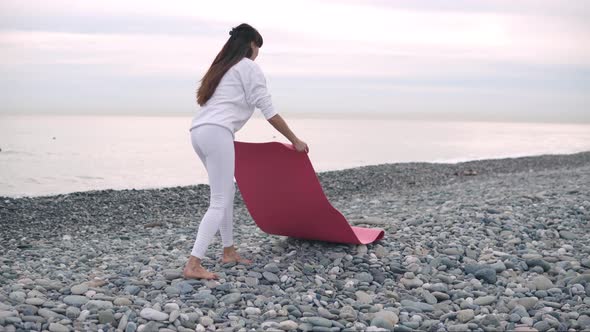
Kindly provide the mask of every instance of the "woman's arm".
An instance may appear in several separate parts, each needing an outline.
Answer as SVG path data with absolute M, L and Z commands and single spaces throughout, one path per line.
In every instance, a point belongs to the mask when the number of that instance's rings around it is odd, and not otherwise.
M 276 114 L 267 120 L 270 124 L 288 139 L 291 143 L 295 144 L 299 140 L 296 135 L 292 132 L 285 121 L 281 116 L 280 114 Z
M 291 142 L 297 151 L 302 152 L 302 151 L 309 152 L 309 149 L 306 143 L 300 140 L 290 129 L 287 124 L 274 108 L 272 104 L 271 97 L 266 88 L 266 79 L 260 68 L 252 61 L 248 61 L 245 63 L 250 65 L 243 73 L 239 72 L 242 77 L 242 81 L 246 95 L 246 99 L 249 104 L 252 105 L 261 110 L 266 120 L 272 124 L 274 128 L 278 130 L 282 134 Z
M 296 148 L 298 150 L 309 152 L 309 149 L 306 143 L 300 140 L 290 129 L 285 121 L 280 114 L 276 114 L 267 120 L 271 125 L 288 139 Z

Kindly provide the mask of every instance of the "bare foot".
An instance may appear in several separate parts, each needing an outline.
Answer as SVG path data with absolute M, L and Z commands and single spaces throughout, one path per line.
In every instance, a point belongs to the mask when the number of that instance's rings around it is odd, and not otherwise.
M 238 262 L 236 263 L 250 264 L 253 262 L 252 261 L 248 259 L 242 258 L 241 257 L 232 246 L 232 247 L 228 249 L 224 248 L 224 252 L 221 261 L 223 263 Z
M 183 277 L 186 279 L 219 279 L 219 276 L 217 274 L 207 271 L 205 268 L 201 267 L 197 268 L 193 268 L 185 267 L 184 271 L 183 272 Z

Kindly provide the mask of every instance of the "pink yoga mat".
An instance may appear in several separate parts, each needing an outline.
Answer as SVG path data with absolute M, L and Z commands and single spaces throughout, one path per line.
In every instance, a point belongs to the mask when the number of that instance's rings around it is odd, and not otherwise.
M 384 235 L 384 229 L 351 226 L 343 215 L 331 205 L 324 193 L 307 153 L 296 151 L 292 145 L 278 142 L 255 143 L 235 141 L 235 179 L 248 210 L 256 224 L 266 233 L 304 239 L 353 244 L 366 244 L 382 239 Z

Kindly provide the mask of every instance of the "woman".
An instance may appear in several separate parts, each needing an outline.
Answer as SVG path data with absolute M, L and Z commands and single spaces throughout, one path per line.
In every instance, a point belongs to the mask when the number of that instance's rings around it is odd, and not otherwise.
M 308 145 L 293 133 L 283 119 L 275 110 L 266 87 L 266 80 L 259 66 L 254 62 L 263 43 L 262 37 L 256 29 L 245 23 L 231 29 L 229 38 L 202 79 L 197 94 L 197 103 L 202 106 L 199 113 L 193 118 L 190 129 L 192 146 L 207 170 L 210 188 L 210 204 L 201 221 L 191 254 L 183 272 L 185 278 L 217 279 L 218 275 L 208 271 L 200 264 L 209 244 L 219 228 L 223 245 L 223 263 L 232 262 L 251 264 L 250 260 L 241 258 L 233 246 L 233 206 L 235 187 L 233 180 L 235 163 L 234 146 L 235 132 L 239 130 L 253 114 L 255 107 L 261 110 L 266 120 L 292 143 L 296 151 L 309 153 Z

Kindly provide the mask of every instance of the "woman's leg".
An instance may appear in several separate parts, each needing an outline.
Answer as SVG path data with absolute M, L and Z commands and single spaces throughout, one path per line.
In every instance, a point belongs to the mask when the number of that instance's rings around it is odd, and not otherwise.
M 231 198 L 231 202 L 226 208 L 224 216 L 220 225 L 220 233 L 222 241 L 223 247 L 225 248 L 233 246 L 233 205 L 235 194 L 235 183 L 232 187 L 232 193 L 230 194 Z M 232 178 L 232 184 L 233 182 L 233 176 Z
M 200 224 L 196 239 L 191 254 L 196 257 L 202 259 L 205 255 L 206 250 L 212 239 L 219 229 L 223 220 L 227 220 L 230 207 L 232 207 L 235 190 L 233 181 L 235 162 L 234 144 L 231 134 L 226 129 L 215 125 L 203 126 L 194 129 L 199 131 L 193 135 L 196 147 L 203 157 L 208 174 L 210 189 L 210 204 Z
M 233 197 L 235 190 L 233 180 L 235 160 L 233 137 L 227 129 L 213 125 L 205 125 L 195 128 L 191 133 L 191 139 L 194 148 L 207 170 L 210 188 L 210 204 L 199 225 L 197 235 L 185 273 L 185 277 L 199 277 L 210 278 L 217 275 L 204 271 L 191 273 L 190 269 L 186 270 L 189 266 L 200 265 L 200 261 L 204 258 L 208 246 L 219 228 L 222 221 L 226 216 L 229 207 L 233 202 Z
M 231 201 L 226 208 L 225 214 L 220 226 L 220 233 L 222 241 L 223 247 L 225 248 L 233 246 L 233 207 L 235 195 L 235 183 L 232 187 L 232 193 L 230 193 Z M 206 159 L 203 152 L 199 148 L 198 144 L 194 144 L 193 146 L 199 157 L 207 169 Z M 235 157 L 235 150 L 234 155 Z

